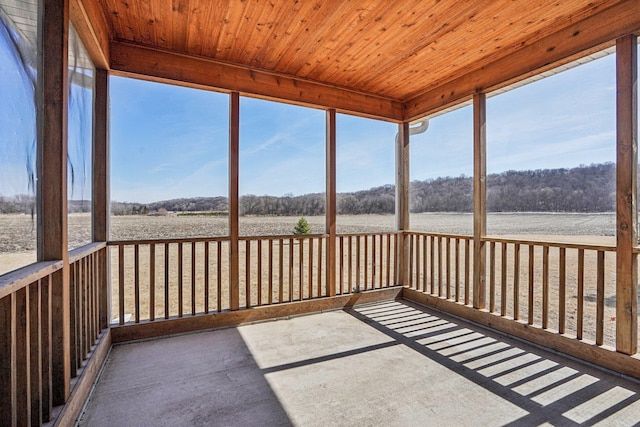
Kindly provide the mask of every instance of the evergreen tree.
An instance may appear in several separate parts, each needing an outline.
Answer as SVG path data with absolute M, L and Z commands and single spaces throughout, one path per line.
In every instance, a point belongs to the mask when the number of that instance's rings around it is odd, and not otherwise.
M 297 223 L 294 229 L 293 234 L 298 235 L 311 234 L 311 230 L 309 225 L 307 221 L 304 217 L 301 217 Z

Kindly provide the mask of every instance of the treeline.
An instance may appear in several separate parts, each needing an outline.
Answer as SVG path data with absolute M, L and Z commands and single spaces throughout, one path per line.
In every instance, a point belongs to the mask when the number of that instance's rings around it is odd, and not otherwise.
M 606 212 L 615 211 L 615 163 L 603 163 L 567 169 L 547 169 L 520 171 L 508 171 L 487 176 L 487 209 L 491 212 Z M 444 177 L 411 183 L 411 211 L 415 213 L 424 212 L 471 212 L 473 208 L 472 191 L 473 185 L 472 178 L 465 176 L 455 177 Z M 311 216 L 325 214 L 325 193 L 314 193 L 299 196 L 287 195 L 279 197 L 271 196 L 243 195 L 240 199 L 240 215 L 269 216 L 302 215 Z M 168 212 L 228 212 L 228 202 L 226 197 L 199 197 L 174 199 L 150 203 L 112 202 L 111 211 L 113 215 L 162 215 Z M 392 214 L 395 209 L 395 185 L 386 185 L 361 191 L 337 194 L 338 214 Z M 35 211 L 35 200 L 33 196 L 21 195 L 9 198 L 0 196 L 0 213 L 22 213 L 29 214 Z M 69 210 L 73 212 L 86 212 L 90 210 L 91 201 L 70 201 Z

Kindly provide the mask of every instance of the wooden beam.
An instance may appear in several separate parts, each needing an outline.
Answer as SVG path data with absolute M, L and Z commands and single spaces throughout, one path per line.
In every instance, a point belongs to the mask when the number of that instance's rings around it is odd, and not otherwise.
M 327 295 L 331 297 L 336 295 L 336 215 L 337 209 L 336 186 L 336 109 L 331 109 L 326 112 L 326 199 L 325 209 L 326 233 L 329 235 L 326 247 L 327 282 Z
M 630 35 L 619 39 L 616 44 L 617 102 L 617 137 L 616 198 L 617 218 L 616 289 L 616 350 L 626 354 L 633 354 L 637 352 L 638 338 L 637 333 L 638 311 L 637 270 L 637 254 L 633 252 L 637 241 L 637 170 L 638 158 L 637 87 L 638 81 L 637 58 L 637 37 Z
M 398 133 L 396 137 L 396 190 L 395 194 L 396 218 L 396 229 L 401 232 L 409 231 L 409 177 L 410 133 L 409 122 L 403 122 L 398 125 Z M 409 240 L 403 233 L 399 233 L 399 238 L 398 265 L 396 269 L 396 284 L 401 285 L 408 285 L 409 251 Z
M 113 41 L 111 45 L 111 69 L 116 74 L 134 76 L 145 79 L 213 90 L 238 92 L 244 95 L 318 108 L 329 108 L 356 115 L 391 121 L 400 121 L 402 116 L 402 104 L 396 100 L 327 85 L 289 76 L 242 66 L 234 65 L 211 59 L 128 43 Z
M 51 335 L 52 373 L 52 396 L 54 405 L 63 404 L 70 394 L 70 335 L 68 241 L 67 192 L 67 124 L 68 102 L 68 41 L 69 9 L 68 0 L 42 2 L 40 7 L 41 23 L 38 50 L 40 54 L 38 72 L 38 179 L 37 183 L 38 215 L 38 261 L 62 260 L 63 264 L 62 269 L 51 275 L 51 305 L 52 327 Z
M 108 132 L 109 122 L 108 116 L 109 112 L 108 102 L 109 92 L 107 71 L 100 69 L 96 69 L 95 74 L 94 108 L 93 115 L 92 180 L 92 238 L 93 242 L 106 242 L 109 238 L 109 205 L 110 201 L 109 192 L 109 166 L 110 156 Z
M 483 239 L 486 235 L 486 97 L 484 93 L 475 93 L 473 99 L 474 156 L 473 200 L 474 212 L 474 254 L 473 295 L 473 304 L 474 308 L 484 309 L 486 305 L 486 251 Z
M 110 64 L 109 55 L 109 50 L 111 35 L 111 29 L 102 9 L 100 2 L 89 0 L 70 0 L 69 4 L 70 12 L 70 19 L 90 57 L 92 61 L 97 68 L 108 69 Z
M 229 275 L 230 297 L 230 306 L 231 310 L 238 310 L 239 306 L 239 213 L 239 158 L 240 104 L 239 93 L 233 91 L 230 95 L 230 107 L 229 112 L 230 116 L 229 133 L 229 193 L 228 197 L 229 203 L 229 234 L 230 238 L 229 251 Z
M 480 68 L 463 70 L 460 76 L 426 91 L 425 93 L 415 96 L 405 102 L 404 120 L 411 121 L 467 100 L 471 99 L 474 93 L 481 91 L 486 93 L 509 85 L 533 75 L 572 61 L 585 54 L 591 53 L 602 48 L 604 44 L 612 45 L 614 39 L 640 30 L 640 0 L 630 0 L 619 3 L 585 19 L 547 36 L 509 55 Z

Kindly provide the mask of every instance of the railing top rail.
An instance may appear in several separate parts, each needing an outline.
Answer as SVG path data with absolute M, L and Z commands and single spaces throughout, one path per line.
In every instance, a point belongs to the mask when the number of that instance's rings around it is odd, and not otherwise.
M 352 236 L 350 237 L 361 236 L 368 236 L 389 235 L 397 235 L 403 233 L 400 231 L 381 231 L 379 232 L 373 232 L 351 233 L 337 233 L 336 236 L 339 237 L 347 237 Z
M 576 249 L 591 250 L 609 252 L 616 252 L 616 246 L 610 245 L 583 244 L 579 243 L 550 242 L 546 241 L 530 240 L 522 240 L 509 238 L 489 237 L 483 237 L 482 242 L 490 242 L 525 245 L 538 246 L 559 247 L 557 248 Z
M 447 233 L 434 233 L 415 231 L 406 231 L 405 233 L 407 234 L 424 236 L 431 237 L 436 237 L 456 239 L 471 240 L 473 239 L 473 236 L 469 235 L 445 234 Z
M 94 242 L 75 249 L 69 252 L 69 263 L 73 263 L 102 249 L 106 247 L 107 243 L 105 242 Z
M 304 234 L 296 235 L 292 234 L 290 235 L 272 235 L 250 236 L 240 236 L 239 240 L 243 241 L 260 240 L 269 240 L 292 239 L 303 239 L 324 238 L 330 236 L 327 234 Z
M 63 260 L 52 261 L 38 262 L 21 268 L 0 276 L 0 299 L 5 297 L 36 281 L 53 273 L 58 270 L 62 269 L 63 265 Z
M 114 240 L 107 242 L 107 246 L 118 246 L 139 245 L 162 244 L 203 242 L 207 242 L 228 241 L 230 237 L 226 236 L 220 237 L 204 237 L 182 238 L 156 239 L 123 240 Z

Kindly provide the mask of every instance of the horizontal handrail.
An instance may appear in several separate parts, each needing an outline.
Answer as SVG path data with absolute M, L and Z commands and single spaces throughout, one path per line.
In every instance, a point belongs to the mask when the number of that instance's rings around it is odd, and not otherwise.
M 107 242 L 108 246 L 137 245 L 167 244 L 178 243 L 193 243 L 225 241 L 229 241 L 230 237 L 226 236 L 220 237 L 204 237 L 182 238 L 156 239 L 123 240 L 112 240 Z
M 40 279 L 45 277 L 63 268 L 63 260 L 57 260 L 55 261 L 51 261 L 37 262 L 0 276 L 0 299 L 5 297 L 35 282 Z
M 75 249 L 69 252 L 69 263 L 73 263 L 98 251 L 106 247 L 108 243 L 104 242 L 94 242 Z
M 554 242 L 531 240 L 524 240 L 507 238 L 493 237 L 484 237 L 480 240 L 484 242 L 490 242 L 525 245 L 540 246 L 554 247 L 558 248 L 591 250 L 609 252 L 616 252 L 616 246 L 610 245 L 599 245 L 575 243 Z
M 374 232 L 352 233 L 337 233 L 336 236 L 339 237 L 354 237 L 361 236 L 359 237 L 369 236 L 390 235 L 399 235 L 403 233 L 402 231 L 382 231 L 378 232 Z
M 408 230 L 403 233 L 408 234 L 422 236 L 433 237 L 438 238 L 438 237 L 442 238 L 459 239 L 463 240 L 464 239 L 473 239 L 473 235 L 460 235 L 456 234 L 436 233 L 431 233 L 427 232 L 415 231 Z
M 330 236 L 327 234 L 300 234 L 298 235 L 294 234 L 289 235 L 271 235 L 249 236 L 240 236 L 239 239 L 241 241 L 265 240 L 296 239 L 303 240 L 301 239 L 306 239 L 325 238 Z

